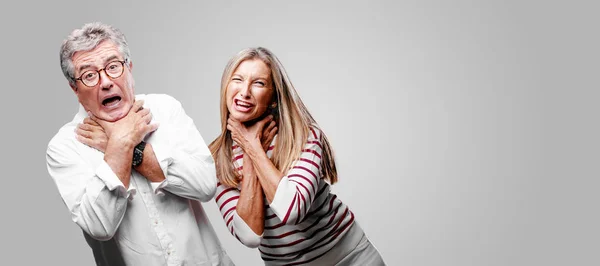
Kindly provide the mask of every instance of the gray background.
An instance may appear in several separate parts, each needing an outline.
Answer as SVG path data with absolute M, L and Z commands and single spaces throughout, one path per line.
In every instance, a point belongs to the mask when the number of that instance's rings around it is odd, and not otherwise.
M 137 93 L 168 93 L 181 101 L 207 143 L 217 136 L 219 128 L 218 99 L 220 76 L 227 60 L 242 48 L 261 45 L 270 48 L 281 59 L 305 103 L 328 135 L 336 153 L 341 183 L 334 185 L 334 192 L 351 207 L 362 227 L 390 265 L 600 265 L 600 226 L 598 187 L 599 132 L 598 119 L 599 6 L 592 1 L 510 1 L 409 1 L 356 3 L 302 2 L 286 3 L 282 1 L 201 3 L 195 2 L 173 4 L 63 1 L 59 3 L 24 1 L 0 4 L 0 45 L 2 170 L 1 207 L 2 265 L 93 265 L 92 255 L 77 226 L 72 222 L 45 167 L 45 150 L 49 140 L 63 124 L 71 120 L 77 109 L 76 99 L 60 71 L 58 53 L 62 39 L 86 22 L 101 21 L 118 27 L 127 35 L 132 52 Z M 261 265 L 258 251 L 246 248 L 228 234 L 213 201 L 204 206 L 227 252 L 238 265 Z

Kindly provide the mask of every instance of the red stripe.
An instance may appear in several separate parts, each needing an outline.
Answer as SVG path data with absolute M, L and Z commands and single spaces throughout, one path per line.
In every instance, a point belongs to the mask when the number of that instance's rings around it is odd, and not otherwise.
M 220 210 L 221 212 L 223 208 L 227 203 L 229 203 L 231 201 L 239 199 L 239 196 L 235 196 L 233 197 L 232 197 L 228 199 L 222 204 L 221 203 Z
M 215 201 L 218 202 L 221 197 L 228 192 L 234 190 L 234 188 L 229 188 L 224 190 L 216 197 Z
M 239 155 L 238 155 L 233 158 L 233 162 L 234 162 L 244 157 L 242 156 L 245 154 L 241 154 Z
M 300 220 L 301 216 L 301 213 L 300 200 L 298 200 L 296 205 L 297 211 L 296 221 L 295 224 L 298 224 Z M 296 188 L 297 192 L 300 196 L 301 197 L 303 202 L 306 208 L 306 201 L 304 197 L 300 192 L 298 188 Z
M 312 175 L 316 181 L 318 179 L 317 175 L 309 169 L 305 167 L 301 166 L 294 166 L 293 169 L 300 169 L 304 170 Z
M 339 219 L 339 220 L 334 227 L 332 231 L 335 231 L 339 226 L 343 220 L 344 219 Z M 349 209 L 346 206 L 346 209 L 343 215 L 341 216 L 344 217 L 348 214 Z
M 234 150 L 238 148 L 238 145 L 232 145 L 232 150 Z
M 227 223 L 226 221 L 226 226 L 229 227 L 232 220 L 234 216 L 231 216 L 230 219 L 228 219 Z M 231 228 L 233 234 L 233 225 Z
M 301 183 L 298 182 L 294 180 L 290 180 L 290 181 L 295 183 L 303 187 L 306 191 L 309 197 L 309 201 L 313 202 L 312 201 L 311 194 L 306 186 L 305 186 Z M 307 207 L 306 205 L 306 201 L 304 196 L 296 186 L 297 192 L 297 193 L 301 195 L 304 202 L 304 203 L 305 211 Z
M 316 208 L 312 211 L 305 215 L 305 217 L 309 217 L 313 215 L 319 211 L 324 207 L 327 202 L 328 201 L 324 201 L 318 208 Z M 337 198 L 337 196 L 335 195 L 333 195 L 331 200 L 333 201 L 333 200 Z M 315 199 L 316 202 L 319 197 L 317 196 L 316 196 Z M 321 190 L 319 193 L 320 195 L 320 193 L 325 190 Z
M 322 247 L 330 243 L 336 239 L 339 234 L 340 234 L 352 225 L 354 220 L 354 216 L 352 214 L 351 219 L 348 223 L 344 225 L 342 229 L 339 230 L 330 240 L 319 246 L 312 248 L 305 253 L 307 253 Z M 326 252 L 308 260 L 298 262 L 294 262 L 286 265 L 299 265 L 311 262 L 327 253 L 327 250 Z
M 352 212 L 348 210 L 349 214 L 350 212 L 350 217 L 351 217 L 349 221 L 339 230 L 338 231 L 338 232 L 334 234 L 333 238 L 335 239 L 336 238 L 351 225 L 354 220 L 354 214 Z
M 303 158 L 300 158 L 299 160 L 313 165 L 313 166 L 318 169 L 321 167 L 318 164 L 311 160 Z
M 264 261 L 277 261 L 280 263 L 292 263 L 287 265 L 293 265 L 304 264 L 314 260 L 319 257 L 328 252 L 328 250 L 322 251 L 323 253 L 316 256 L 308 260 L 304 261 L 294 261 L 304 255 L 326 246 L 335 240 L 352 225 L 354 221 L 354 217 L 353 213 L 346 208 L 346 210 L 341 218 L 341 220 L 348 218 L 347 214 L 350 213 L 350 218 L 348 222 L 347 222 L 337 230 L 331 231 L 324 237 L 320 239 L 314 243 L 309 247 L 298 251 L 282 255 L 294 256 L 290 258 L 276 258 L 281 257 L 280 255 L 265 253 L 260 247 L 259 249 L 262 255 L 261 256 Z M 341 222 L 341 221 L 335 224 L 337 228 Z M 270 255 L 274 255 L 273 258 L 266 257 Z
M 265 226 L 264 228 L 265 232 L 267 230 L 274 230 L 279 228 L 285 225 L 286 224 L 282 222 L 278 224 L 273 226 Z
M 317 135 L 313 128 L 311 127 L 310 129 L 312 133 L 314 138 L 317 139 Z
M 332 229 L 328 228 L 333 221 L 338 212 L 339 208 L 343 206 L 343 204 L 339 204 L 336 208 L 333 215 L 330 218 L 326 225 L 315 231 L 309 236 L 286 244 L 273 245 L 261 244 L 262 247 L 270 248 L 274 249 L 275 248 L 289 247 L 307 240 L 311 239 L 319 233 L 326 230 L 330 230 L 330 233 L 328 233 L 323 237 L 319 240 L 315 242 L 315 244 L 330 236 L 335 229 L 336 229 L 339 224 L 339 221 Z M 283 257 L 292 255 L 302 252 L 302 250 L 298 251 L 285 254 L 272 254 L 261 251 L 261 253 L 269 256 L 276 257 Z M 340 219 L 340 221 L 344 219 Z
M 259 249 L 261 253 L 261 256 L 264 261 L 272 261 L 276 260 L 282 263 L 286 260 L 292 264 L 285 264 L 288 265 L 295 265 L 307 263 L 314 260 L 319 257 L 328 252 L 329 251 L 325 251 L 321 254 L 308 260 L 304 261 L 299 261 L 294 262 L 293 260 L 297 259 L 304 255 L 314 251 L 327 245 L 334 241 L 336 239 L 353 224 L 354 220 L 354 214 L 347 208 L 340 220 L 336 225 L 336 227 L 346 218 L 348 213 L 350 214 L 350 218 L 348 222 L 343 225 L 339 230 L 331 231 L 324 237 L 315 242 L 311 247 L 303 249 L 302 250 L 286 254 L 281 254 L 282 256 L 274 254 L 265 253 L 262 249 Z M 286 259 L 281 258 L 281 259 L 278 258 L 287 255 L 295 255 L 294 257 Z M 263 256 L 262 255 L 274 255 L 275 258 L 271 258 Z
M 304 152 L 311 153 L 315 155 L 319 158 L 321 159 L 322 158 L 320 154 L 316 151 L 311 149 L 303 149 L 302 152 Z
M 291 174 L 293 175 L 289 175 L 288 178 L 289 181 L 295 181 L 297 183 L 301 183 L 290 178 L 296 178 L 296 177 L 300 178 L 304 180 L 310 184 L 313 191 L 316 192 L 315 186 L 314 186 L 313 182 L 304 176 L 303 175 L 295 174 Z M 309 193 L 310 195 L 310 192 Z
M 286 223 L 289 217 L 295 203 L 297 198 L 297 195 L 293 200 L 289 207 L 287 212 L 282 222 L 283 224 L 287 224 Z
M 318 141 L 312 141 L 310 140 L 306 142 L 307 146 L 309 144 L 315 144 L 321 148 L 322 150 L 323 148 L 320 142 Z
M 305 232 L 306 232 L 316 225 L 325 217 L 329 215 L 331 210 L 333 206 L 329 204 L 329 208 L 326 213 L 325 213 L 316 219 L 314 223 L 304 229 L 300 230 L 295 230 L 280 234 L 281 235 L 271 236 L 267 236 L 263 235 L 263 239 L 280 239 L 296 233 Z M 340 203 L 336 208 L 336 209 L 340 207 L 342 204 Z M 324 204 L 320 207 L 327 205 L 328 204 Z M 332 204 L 333 203 L 333 199 L 331 199 Z
M 233 206 L 233 207 L 226 211 L 223 215 L 223 219 L 225 219 L 227 215 L 231 212 L 236 209 L 236 206 Z
M 273 145 L 269 146 L 269 147 L 267 151 L 273 150 L 274 149 L 274 145 Z

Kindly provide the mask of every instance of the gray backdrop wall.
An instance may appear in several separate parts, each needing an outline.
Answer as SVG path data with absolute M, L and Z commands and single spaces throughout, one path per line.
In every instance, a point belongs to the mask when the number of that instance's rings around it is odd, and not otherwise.
M 452 1 L 326 2 L 240 1 L 161 3 L 98 1 L 87 3 L 77 1 L 0 3 L 0 42 L 2 174 L 1 205 L 2 265 L 93 265 L 93 259 L 78 227 L 72 222 L 45 167 L 45 152 L 48 141 L 77 111 L 77 102 L 60 71 L 58 53 L 61 42 L 73 29 L 93 20 L 118 26 L 128 37 L 133 57 L 136 93 L 167 93 L 180 100 L 208 144 L 219 132 L 218 98 L 220 76 L 227 60 L 239 50 L 249 46 L 267 46 L 280 57 L 299 93 L 333 143 L 341 181 L 332 190 L 355 211 L 356 218 L 390 265 L 600 265 L 598 254 L 600 234 L 598 208 L 599 162 L 598 90 L 599 34 L 598 4 L 591 1 Z M 204 206 L 227 252 L 238 265 L 261 265 L 258 251 L 246 248 L 228 234 L 213 201 Z

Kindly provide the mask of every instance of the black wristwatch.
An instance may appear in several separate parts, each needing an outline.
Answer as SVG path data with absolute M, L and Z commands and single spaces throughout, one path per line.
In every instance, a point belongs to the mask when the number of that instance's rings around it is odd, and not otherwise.
M 141 164 L 143 160 L 143 152 L 146 145 L 147 144 L 143 141 L 134 147 L 133 153 L 132 166 L 137 166 Z

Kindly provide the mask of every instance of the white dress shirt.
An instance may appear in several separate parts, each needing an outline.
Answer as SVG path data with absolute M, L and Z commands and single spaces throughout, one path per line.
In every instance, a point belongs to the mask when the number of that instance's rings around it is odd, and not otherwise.
M 154 122 L 160 123 L 159 128 L 144 139 L 152 147 L 166 179 L 159 183 L 152 183 L 136 171 L 132 169 L 129 189 L 125 187 L 103 158 L 103 153 L 76 140 L 75 128 L 87 115 L 82 106 L 72 121 L 63 126 L 50 142 L 47 151 L 47 167 L 65 204 L 71 213 L 72 220 L 80 226 L 88 243 L 92 249 L 98 265 L 233 265 L 220 243 L 199 201 L 206 202 L 213 198 L 216 187 L 215 165 L 209 150 L 190 117 L 186 115 L 180 103 L 169 95 L 137 95 L 136 99 L 144 99 L 144 108 L 150 109 Z

